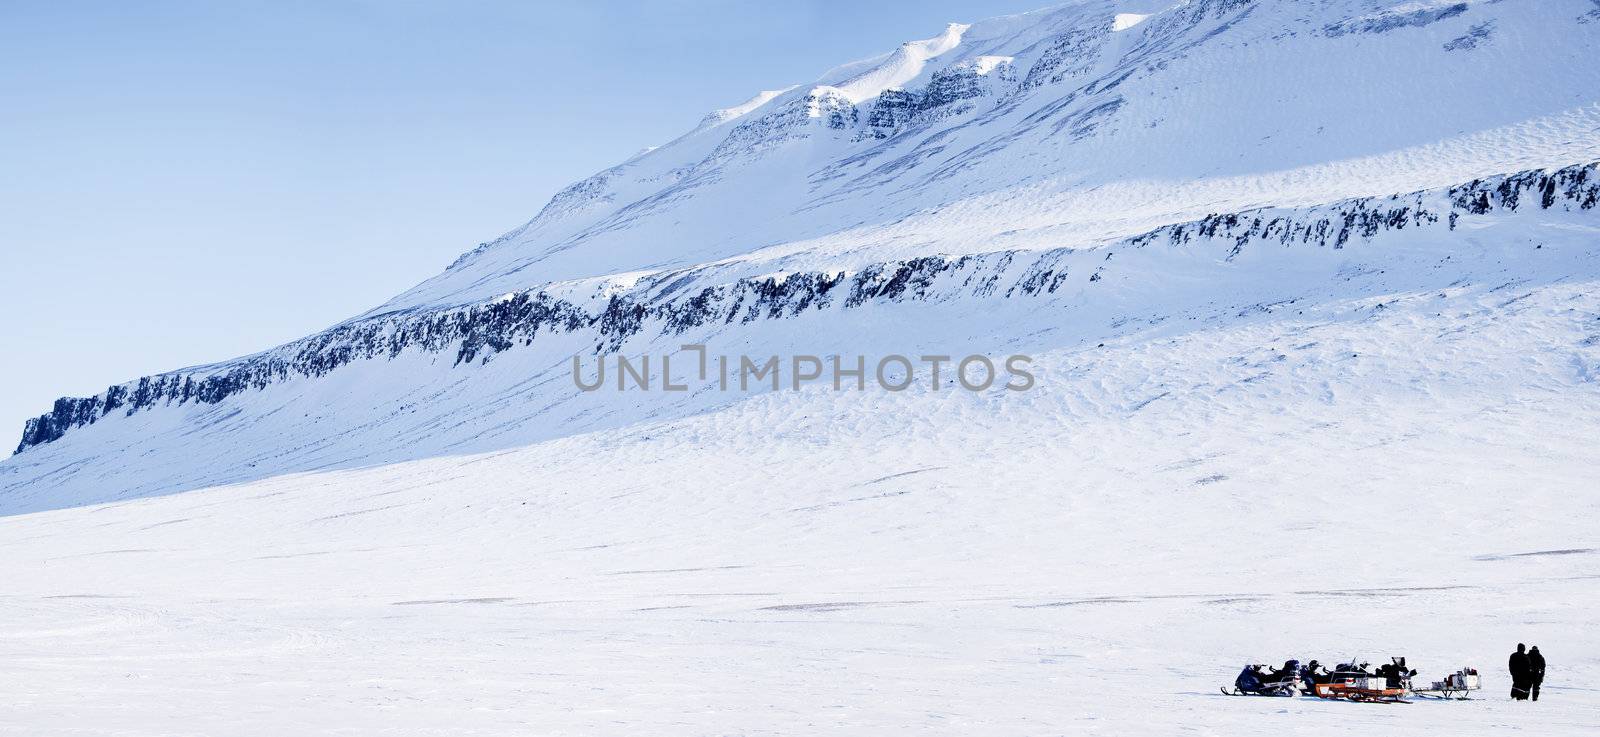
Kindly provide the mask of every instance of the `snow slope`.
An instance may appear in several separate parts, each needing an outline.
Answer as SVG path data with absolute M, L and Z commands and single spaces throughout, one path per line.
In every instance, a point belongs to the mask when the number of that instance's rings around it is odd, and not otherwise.
M 258 354 L 114 385 L 29 423 L 17 455 L 0 462 L 0 734 L 1297 734 L 1591 734 L 1600 724 L 1600 653 L 1593 629 L 1600 380 L 1600 8 L 1587 2 L 1197 2 L 1089 2 L 968 24 L 710 115 L 692 132 L 566 189 L 527 225 L 466 254 L 441 275 L 327 331 Z M 827 382 L 729 392 L 689 375 L 683 392 L 575 388 L 571 362 L 686 355 L 684 343 L 732 356 L 1030 355 L 1038 383 L 1030 390 L 832 391 Z M 1244 662 L 1407 655 L 1429 677 L 1475 664 L 1494 699 L 1393 707 L 1220 696 Z M 1518 640 L 1541 645 L 1553 667 L 1538 705 L 1504 702 L 1503 658 Z
M 1392 735 L 1591 734 L 1600 723 L 1595 629 L 1594 430 L 1600 417 L 1600 302 L 1591 229 L 1513 240 L 1489 228 L 1464 272 L 1432 268 L 1460 256 L 1457 248 L 1420 249 L 1412 276 L 1439 274 L 1440 284 L 1376 273 L 1377 247 L 1324 258 L 1361 287 L 1345 298 L 1277 292 L 1267 304 L 1246 304 L 1257 284 L 1229 286 L 1213 307 L 1167 316 L 1101 314 L 1085 329 L 1062 325 L 1059 305 L 991 316 L 1027 332 L 1097 330 L 1096 342 L 1037 352 L 1043 380 L 1037 394 L 775 392 L 685 416 L 658 405 L 626 425 L 492 450 L 285 475 L 155 498 L 0 518 L 6 590 L 0 597 L 2 730 L 25 734 L 914 734 L 1325 734 L 1339 729 Z M 1514 641 L 1540 643 L 1554 665 L 1538 707 L 1497 700 L 1390 707 L 1232 699 L 1216 694 L 1242 662 L 1405 654 L 1430 677 L 1473 663 L 1496 697 L 1508 687 L 1498 667 Z M 948 320 L 946 332 L 917 327 L 893 340 L 909 350 L 988 341 L 991 324 L 951 307 L 888 308 L 856 320 L 884 331 Z M 781 324 L 766 340 L 804 347 L 837 320 L 820 314 Z M 200 437 L 194 447 L 153 446 L 196 466 L 228 448 Z M 329 388 L 279 414 L 338 395 Z

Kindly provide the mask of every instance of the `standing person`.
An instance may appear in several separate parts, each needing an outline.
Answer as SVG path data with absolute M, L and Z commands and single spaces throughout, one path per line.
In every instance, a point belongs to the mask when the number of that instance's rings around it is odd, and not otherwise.
M 1515 700 L 1528 700 L 1530 683 L 1530 660 L 1524 644 L 1518 643 L 1516 652 L 1511 655 L 1508 662 L 1509 671 L 1512 679 L 1511 697 Z
M 1529 680 L 1531 699 L 1537 702 L 1540 692 L 1540 687 L 1544 678 L 1546 665 L 1545 660 L 1538 647 L 1532 646 L 1528 655 L 1529 663 Z

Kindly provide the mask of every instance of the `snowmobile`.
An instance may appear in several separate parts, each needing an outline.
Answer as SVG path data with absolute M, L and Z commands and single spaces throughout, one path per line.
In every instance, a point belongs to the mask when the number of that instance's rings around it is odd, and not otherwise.
M 1233 689 L 1225 687 L 1220 689 L 1224 695 L 1241 696 L 1293 697 L 1300 695 L 1303 689 L 1298 661 L 1290 660 L 1282 670 L 1274 671 L 1264 664 L 1247 664 L 1236 678 Z
M 1471 691 L 1481 689 L 1481 681 L 1478 673 L 1474 668 L 1466 667 L 1446 676 L 1444 681 L 1433 681 L 1428 688 L 1413 688 L 1411 693 L 1421 698 L 1459 700 L 1469 700 Z

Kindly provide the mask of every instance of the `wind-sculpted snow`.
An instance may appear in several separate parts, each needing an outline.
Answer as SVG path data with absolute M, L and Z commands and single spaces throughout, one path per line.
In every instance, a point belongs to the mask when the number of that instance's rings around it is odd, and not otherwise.
M 128 414 L 166 405 L 215 404 L 237 394 L 295 378 L 322 376 L 354 361 L 394 357 L 405 351 L 452 352 L 457 366 L 487 361 L 496 353 L 532 343 L 541 333 L 593 331 L 598 351 L 614 352 L 643 331 L 674 335 L 695 327 L 786 318 L 836 305 L 848 310 L 868 303 L 1052 295 L 1076 278 L 1080 288 L 1106 277 L 1118 249 L 1214 243 L 1224 250 L 1220 257 L 1231 260 L 1247 248 L 1273 245 L 1341 249 L 1353 239 L 1369 239 L 1382 232 L 1438 226 L 1454 230 L 1460 218 L 1528 208 L 1593 213 L 1600 198 L 1600 162 L 1552 170 L 1535 170 L 1481 179 L 1444 189 L 1380 198 L 1360 198 L 1312 208 L 1269 208 L 1210 216 L 1091 248 L 1074 247 L 955 256 L 935 255 L 870 265 L 853 271 L 810 271 L 717 282 L 721 270 L 714 266 L 651 275 L 595 304 L 574 294 L 586 285 L 577 284 L 518 293 L 472 307 L 356 321 L 264 353 L 215 366 L 159 375 L 112 387 L 96 397 L 59 399 L 50 413 L 28 421 L 17 451 L 61 438 L 66 432 L 118 411 Z

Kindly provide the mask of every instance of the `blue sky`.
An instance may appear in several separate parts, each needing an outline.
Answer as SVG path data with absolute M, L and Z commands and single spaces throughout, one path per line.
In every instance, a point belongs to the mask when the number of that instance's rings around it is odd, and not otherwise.
M 738 103 L 756 92 L 810 80 L 830 67 L 938 33 L 945 24 L 1031 9 L 1048 1 L 735 2 L 730 1 L 510 3 L 353 0 L 314 2 L 96 2 L 0 0 L 0 346 L 0 455 L 10 452 L 25 417 L 42 413 L 58 395 L 88 395 L 137 376 L 246 354 L 297 338 L 365 310 L 444 268 L 456 255 L 527 220 L 561 187 L 685 131 L 712 109 Z

